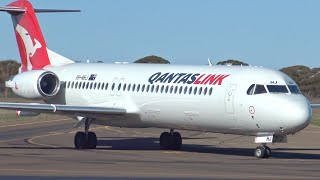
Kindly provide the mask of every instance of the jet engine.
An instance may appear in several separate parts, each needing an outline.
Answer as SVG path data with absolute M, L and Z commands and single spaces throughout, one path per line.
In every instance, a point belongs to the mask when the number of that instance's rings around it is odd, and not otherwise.
M 33 71 L 29 71 L 18 74 L 15 76 L 10 80 L 6 82 L 6 86 L 10 88 L 12 88 L 13 92 L 19 96 L 26 98 L 33 99 L 48 99 L 56 95 L 59 91 L 60 87 L 60 83 L 59 79 L 56 74 L 50 71 L 40 70 L 31 70 Z

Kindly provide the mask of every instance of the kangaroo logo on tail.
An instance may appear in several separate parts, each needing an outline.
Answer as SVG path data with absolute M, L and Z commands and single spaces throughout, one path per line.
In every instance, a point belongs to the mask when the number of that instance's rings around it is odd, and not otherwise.
M 37 49 L 42 48 L 42 45 L 36 38 L 30 36 L 30 35 L 25 28 L 24 28 L 18 24 L 16 28 L 17 33 L 18 32 L 22 39 L 26 48 L 26 50 L 27 54 L 31 57 L 33 57 L 37 50 Z M 33 40 L 31 39 L 33 38 Z
M 9 13 L 12 17 L 16 37 L 22 64 L 21 68 L 21 72 L 29 71 L 37 69 L 43 69 L 47 66 L 56 66 L 68 64 L 74 62 L 54 52 L 49 50 L 46 45 L 42 32 L 35 14 L 37 12 L 80 12 L 77 10 L 60 10 L 52 9 L 54 10 L 46 9 L 34 9 L 31 3 L 27 0 L 17 0 L 4 7 L 0 7 L 0 11 L 5 11 Z
M 36 39 L 34 37 L 35 44 L 31 49 L 30 53 L 29 54 L 30 57 L 33 57 L 34 53 L 35 55 L 36 50 L 42 47 L 41 43 Z

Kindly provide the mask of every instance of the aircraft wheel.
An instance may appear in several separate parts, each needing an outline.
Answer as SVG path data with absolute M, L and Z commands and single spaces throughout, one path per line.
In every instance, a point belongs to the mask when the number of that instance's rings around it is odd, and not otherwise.
M 83 132 L 80 131 L 76 133 L 74 140 L 74 144 L 76 149 L 85 149 L 86 147 L 86 134 Z
M 256 148 L 254 152 L 254 156 L 258 158 L 263 158 L 265 155 L 265 148 L 261 146 L 260 146 Z
M 97 145 L 97 137 L 95 133 L 93 132 L 88 132 L 88 148 L 91 149 L 95 149 Z
M 182 138 L 180 133 L 178 132 L 174 132 L 171 138 L 173 139 L 173 144 L 171 145 L 172 149 L 177 150 L 181 149 L 182 143 Z
M 268 146 L 264 146 L 265 152 L 264 158 L 267 158 L 271 157 L 271 153 L 272 155 L 271 150 Z
M 170 148 L 170 141 L 171 137 L 170 133 L 166 132 L 163 132 L 160 137 L 160 149 L 166 150 Z

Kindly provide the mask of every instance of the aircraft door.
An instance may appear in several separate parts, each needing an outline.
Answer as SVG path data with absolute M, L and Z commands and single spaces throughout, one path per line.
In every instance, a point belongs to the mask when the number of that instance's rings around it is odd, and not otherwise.
M 226 113 L 233 114 L 234 112 L 234 96 L 237 86 L 236 84 L 232 84 L 228 85 L 225 96 L 225 109 Z

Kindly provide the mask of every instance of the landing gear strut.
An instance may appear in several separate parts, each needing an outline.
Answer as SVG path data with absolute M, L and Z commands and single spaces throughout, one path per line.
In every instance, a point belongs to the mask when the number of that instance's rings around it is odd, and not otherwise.
M 254 153 L 255 157 L 260 158 L 267 158 L 271 157 L 271 149 L 267 146 L 266 145 L 266 144 L 261 145 L 263 146 L 258 146 L 254 151 Z
M 168 132 L 163 132 L 160 137 L 160 149 L 167 150 L 177 150 L 181 149 L 182 143 L 182 138 L 179 132 L 174 132 L 174 129 L 170 129 L 170 133 Z
M 77 132 L 74 138 L 74 144 L 76 149 L 95 149 L 97 145 L 97 137 L 95 133 L 93 132 L 89 132 L 89 128 L 92 120 L 91 118 L 87 118 L 85 121 L 85 131 L 83 132 L 81 131 Z

